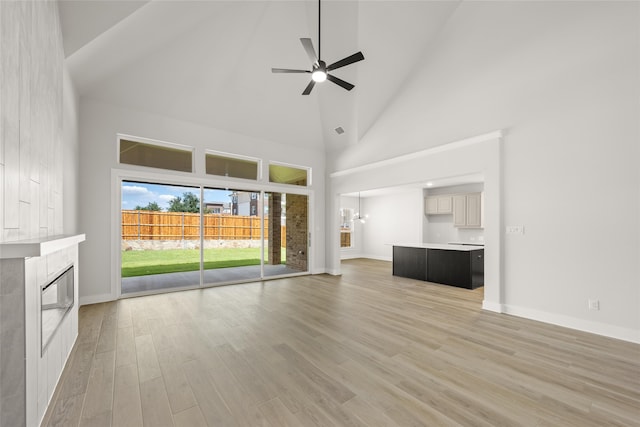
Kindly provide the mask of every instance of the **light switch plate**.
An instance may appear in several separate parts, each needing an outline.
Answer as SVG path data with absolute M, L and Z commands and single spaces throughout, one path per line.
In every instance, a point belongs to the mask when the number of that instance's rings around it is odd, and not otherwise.
M 523 235 L 524 233 L 524 226 L 523 226 L 517 225 L 519 226 L 507 226 L 506 229 L 506 234 L 512 235 L 514 234 Z

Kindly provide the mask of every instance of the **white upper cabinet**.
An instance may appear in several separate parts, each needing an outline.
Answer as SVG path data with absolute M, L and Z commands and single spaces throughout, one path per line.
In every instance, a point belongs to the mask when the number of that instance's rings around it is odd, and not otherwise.
M 452 195 L 439 195 L 437 196 L 427 196 L 425 199 L 425 214 L 448 214 L 452 213 Z
M 462 194 L 458 195 L 453 195 L 453 225 L 456 227 L 466 227 L 466 195 Z
M 482 200 L 481 193 L 471 193 L 469 194 L 460 194 L 452 196 L 453 198 L 453 226 L 461 228 L 482 228 Z
M 481 193 L 474 193 L 466 195 L 466 227 L 471 228 L 482 228 L 481 213 Z
M 425 212 L 428 215 L 441 214 L 453 214 L 453 226 L 460 228 L 483 228 L 482 217 L 482 193 L 468 193 L 464 194 L 433 195 L 425 197 Z

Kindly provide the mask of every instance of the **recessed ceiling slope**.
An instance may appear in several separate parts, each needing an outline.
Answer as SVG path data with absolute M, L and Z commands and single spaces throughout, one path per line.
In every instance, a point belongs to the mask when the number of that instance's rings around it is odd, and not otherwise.
M 286 79 L 271 73 L 271 66 L 278 64 L 306 64 L 309 60 L 298 39 L 317 35 L 317 1 L 151 1 L 136 9 L 131 5 L 131 14 L 121 19 L 112 19 L 113 25 L 96 36 L 87 36 L 76 51 L 66 59 L 80 96 L 100 101 L 250 136 L 305 148 L 339 151 L 347 145 L 354 144 L 379 116 L 417 63 L 423 60 L 427 47 L 458 2 L 406 1 L 332 1 L 322 3 L 323 21 L 330 22 L 330 31 L 323 31 L 322 52 L 331 52 L 331 58 L 343 58 L 361 49 L 368 57 L 364 63 L 340 69 L 340 78 L 357 85 L 357 89 L 349 92 L 336 85 L 329 85 L 303 98 L 291 87 L 308 85 L 307 74 L 291 74 Z M 86 20 L 100 22 L 100 18 L 85 12 Z M 346 134 L 338 135 L 332 129 L 343 125 Z M 102 13 L 104 4 L 119 2 L 100 2 L 95 13 Z M 125 13 L 116 7 L 110 16 Z M 83 10 L 94 2 L 80 2 Z M 62 18 L 63 27 L 70 25 L 67 19 Z M 64 16 L 79 16 L 66 10 Z M 64 2 L 67 9 L 75 2 Z
M 58 0 L 63 35 L 65 56 L 69 56 L 98 36 L 146 4 L 149 0 L 126 1 L 100 0 L 87 1 L 75 0 Z
M 359 86 L 358 99 L 358 140 L 364 135 L 392 101 L 406 80 L 411 77 L 419 64 L 428 59 L 430 48 L 437 41 L 437 37 L 457 8 L 461 1 L 364 1 L 359 3 L 358 30 L 358 40 L 363 51 L 367 52 L 367 69 L 373 71 L 359 74 L 358 79 Z

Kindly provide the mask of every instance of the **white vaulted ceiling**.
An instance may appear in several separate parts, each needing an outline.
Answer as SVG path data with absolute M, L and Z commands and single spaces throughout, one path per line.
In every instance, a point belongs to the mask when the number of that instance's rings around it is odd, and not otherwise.
M 361 50 L 366 60 L 335 71 L 335 75 L 357 85 L 350 93 L 329 82 L 316 86 L 310 96 L 301 95 L 310 77 L 304 74 L 271 74 L 271 67 L 310 69 L 309 61 L 299 41 L 300 37 L 311 37 L 317 50 L 317 1 L 81 1 L 59 0 L 67 62 L 80 96 L 131 108 L 282 143 L 317 149 L 337 150 L 357 142 L 376 120 L 418 64 L 428 60 L 430 47 L 460 2 L 454 1 L 359 1 L 327 0 L 322 3 L 322 59 L 330 63 Z M 340 125 L 346 133 L 339 136 L 332 130 Z

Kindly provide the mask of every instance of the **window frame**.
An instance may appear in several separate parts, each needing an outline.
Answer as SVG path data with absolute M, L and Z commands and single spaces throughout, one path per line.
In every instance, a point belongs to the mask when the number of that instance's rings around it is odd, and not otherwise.
M 308 166 L 304 166 L 295 164 L 273 161 L 269 160 L 267 167 L 267 182 L 271 184 L 280 185 L 290 186 L 291 187 L 308 188 L 312 186 L 312 168 Z M 270 180 L 270 165 L 278 166 L 287 167 L 306 171 L 306 185 L 288 184 L 290 183 L 275 182 Z
M 196 172 L 195 164 L 196 152 L 195 147 L 183 144 L 157 140 L 118 133 L 117 135 L 116 154 L 117 164 L 121 167 L 139 167 L 152 170 L 169 171 L 176 173 L 191 174 L 195 174 Z M 130 141 L 148 145 L 160 147 L 187 152 L 189 152 L 191 156 L 191 171 L 185 171 L 173 169 L 168 169 L 160 167 L 127 163 L 123 163 L 121 160 L 121 141 L 123 140 Z
M 204 175 L 207 176 L 219 177 L 223 179 L 237 179 L 244 180 L 252 182 L 258 182 L 262 181 L 262 177 L 263 173 L 262 168 L 262 159 L 255 157 L 248 156 L 236 154 L 215 150 L 205 149 L 204 158 Z M 213 155 L 222 157 L 226 157 L 230 159 L 251 162 L 255 162 L 257 170 L 256 179 L 228 176 L 212 174 L 207 173 L 206 168 L 207 155 Z

